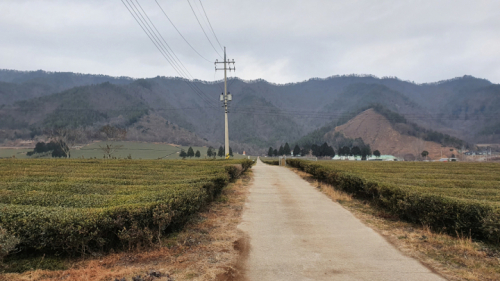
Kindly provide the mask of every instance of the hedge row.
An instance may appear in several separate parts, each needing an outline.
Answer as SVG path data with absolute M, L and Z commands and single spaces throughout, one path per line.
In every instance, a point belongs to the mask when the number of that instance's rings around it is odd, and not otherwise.
M 402 219 L 414 223 L 427 225 L 437 232 L 441 231 L 453 235 L 461 234 L 470 235 L 474 238 L 490 242 L 496 244 L 500 243 L 500 211 L 490 205 L 447 197 L 419 191 L 365 179 L 361 176 L 344 171 L 340 172 L 331 167 L 298 159 L 290 159 L 286 162 L 291 166 L 311 174 L 316 179 L 329 184 L 360 199 L 371 200 L 379 206 L 397 215 Z
M 34 250 L 46 253 L 74 255 L 97 251 L 105 251 L 112 248 L 121 247 L 129 248 L 133 246 L 151 244 L 171 229 L 181 226 L 190 216 L 213 199 L 231 180 L 236 178 L 253 164 L 249 159 L 239 161 L 189 161 L 188 165 L 178 168 L 167 166 L 171 169 L 186 172 L 197 167 L 203 169 L 204 165 L 208 167 L 205 171 L 206 177 L 202 180 L 187 184 L 169 186 L 165 184 L 160 196 L 156 198 L 154 191 L 144 191 L 147 187 L 135 191 L 141 195 L 146 192 L 148 200 L 142 202 L 94 208 L 50 207 L 46 206 L 13 204 L 0 203 L 0 225 L 10 233 L 20 239 L 19 249 L 26 251 Z M 105 169 L 108 162 L 104 161 L 96 163 L 100 169 Z M 128 165 L 137 165 L 136 170 L 142 169 L 141 164 L 147 161 L 139 162 Z M 26 162 L 28 173 L 35 177 L 37 173 L 28 170 L 30 164 Z M 12 176 L 6 180 L 22 180 L 16 176 Z M 55 160 L 47 160 L 43 163 L 51 165 Z M 12 169 L 10 174 L 16 173 L 18 169 Z M 144 177 L 147 177 L 147 170 L 143 170 Z M 60 194 L 59 189 L 53 196 Z M 84 168 L 86 164 L 78 163 Z M 26 193 L 34 192 L 27 189 Z M 82 181 L 81 174 L 78 179 Z

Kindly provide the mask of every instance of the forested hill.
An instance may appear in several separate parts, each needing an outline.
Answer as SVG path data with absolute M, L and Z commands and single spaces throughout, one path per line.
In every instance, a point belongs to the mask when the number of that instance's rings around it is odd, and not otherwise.
M 36 71 L 21 71 L 0 69 L 0 104 L 10 104 L 16 101 L 28 99 L 47 95 L 63 91 L 74 87 L 87 85 L 98 84 L 106 82 L 123 85 L 131 83 L 134 79 L 127 77 L 114 77 L 103 75 L 96 75 L 65 72 L 48 72 L 40 70 Z
M 300 83 L 274 84 L 264 80 L 246 81 L 236 78 L 229 79 L 229 90 L 233 95 L 229 116 L 230 137 L 232 141 L 263 148 L 289 142 L 293 143 L 302 137 L 326 125 L 348 120 L 365 108 L 378 105 L 425 129 L 447 134 L 474 143 L 500 141 L 500 126 L 498 109 L 500 105 L 500 86 L 483 79 L 466 76 L 436 83 L 418 84 L 393 78 L 379 78 L 372 76 L 333 76 L 325 79 L 311 79 Z M 223 143 L 223 112 L 218 99 L 223 87 L 222 82 L 189 81 L 179 78 L 158 77 L 147 79 L 136 79 L 83 74 L 0 70 L 0 128 L 6 136 L 11 137 L 13 130 L 17 130 L 16 136 L 28 135 L 31 130 L 48 126 L 95 127 L 110 123 L 124 127 L 133 127 L 143 116 L 152 115 L 176 126 L 196 134 L 201 139 L 215 143 Z

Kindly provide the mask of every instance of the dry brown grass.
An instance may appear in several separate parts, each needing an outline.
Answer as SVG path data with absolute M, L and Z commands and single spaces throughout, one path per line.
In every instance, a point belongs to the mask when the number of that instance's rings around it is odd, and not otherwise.
M 239 180 L 225 188 L 219 198 L 200 213 L 194 216 L 181 232 L 173 234 L 162 240 L 162 244 L 150 249 L 139 251 L 139 250 L 110 254 L 103 257 L 74 262 L 70 269 L 61 271 L 34 270 L 19 274 L 8 274 L 0 275 L 0 280 L 24 280 L 42 281 L 49 280 L 84 281 L 112 280 L 124 278 L 128 281 L 138 275 L 145 276 L 151 270 L 162 272 L 163 277 L 146 279 L 145 280 L 204 280 L 232 280 L 232 276 L 237 275 L 238 270 L 236 266 L 240 257 L 237 245 L 243 234 L 237 229 L 251 178 L 251 170 L 249 170 Z
M 314 180 L 310 174 L 294 169 L 292 170 L 318 188 L 334 201 L 339 203 L 366 224 L 379 233 L 406 255 L 416 258 L 429 268 L 449 280 L 500 280 L 500 250 L 496 247 L 472 240 L 470 236 L 461 234 L 456 237 L 433 232 L 426 226 L 420 226 L 401 221 L 397 216 L 388 213 L 364 201 L 353 199 L 349 194 L 336 190 L 331 186 Z

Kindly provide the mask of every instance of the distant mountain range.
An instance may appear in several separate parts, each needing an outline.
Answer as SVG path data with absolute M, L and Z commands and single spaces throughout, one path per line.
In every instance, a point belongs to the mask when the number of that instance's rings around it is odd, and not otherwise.
M 403 118 L 409 127 L 417 126 L 423 130 L 431 130 L 452 136 L 470 143 L 490 143 L 500 141 L 500 86 L 483 79 L 466 76 L 435 83 L 418 84 L 393 78 L 379 78 L 372 76 L 345 75 L 329 77 L 324 79 L 314 78 L 303 82 L 286 84 L 274 84 L 263 80 L 245 81 L 234 77 L 228 82 L 229 90 L 233 95 L 229 118 L 230 138 L 238 148 L 255 150 L 278 146 L 286 142 L 292 143 L 316 134 L 326 134 L 368 108 L 376 106 L 394 115 L 388 119 Z M 175 134 L 182 132 L 184 145 L 190 142 L 200 145 L 217 145 L 223 143 L 223 113 L 219 99 L 223 86 L 223 82 L 190 81 L 180 78 L 157 77 L 146 79 L 57 72 L 0 70 L 0 139 L 28 138 L 46 127 L 95 128 L 108 124 L 125 128 L 134 133 L 134 138 L 140 140 L 144 134 L 151 141 L 176 141 Z M 165 124 L 166 128 L 158 128 L 160 123 Z M 407 134 L 414 134 L 414 130 L 408 130 Z M 147 122 L 148 117 L 156 122 Z M 399 130 L 406 130 L 399 124 Z

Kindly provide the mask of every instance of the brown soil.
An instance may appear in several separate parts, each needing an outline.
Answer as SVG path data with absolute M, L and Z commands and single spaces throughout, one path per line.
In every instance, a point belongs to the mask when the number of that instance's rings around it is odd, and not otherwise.
M 76 281 L 89 280 L 96 281 L 123 280 L 130 281 L 134 277 L 141 276 L 143 280 L 162 280 L 166 281 L 177 280 L 241 280 L 241 266 L 247 243 L 243 234 L 237 229 L 251 178 L 251 170 L 249 170 L 236 182 L 225 188 L 220 196 L 202 212 L 194 216 L 181 232 L 172 234 L 168 237 L 162 240 L 162 244 L 150 249 L 130 251 L 107 255 L 100 258 L 86 259 L 82 261 L 74 262 L 70 269 L 59 271 L 36 270 L 18 274 L 8 274 L 0 275 L 0 280 L 25 280 L 36 281 L 55 280 Z M 151 272 L 159 273 L 161 277 L 150 276 Z
M 450 151 L 451 147 L 443 147 L 437 143 L 423 140 L 416 137 L 404 135 L 395 130 L 389 121 L 382 115 L 372 109 L 368 109 L 346 123 L 346 124 L 336 127 L 334 132 L 327 133 L 332 135 L 336 132 L 342 132 L 346 137 L 353 138 L 362 138 L 364 142 L 370 144 L 372 150 L 378 150 L 383 154 L 392 155 L 402 157 L 407 154 L 419 155 L 425 150 L 429 152 L 428 159 L 440 159 L 441 155 L 448 158 L 457 153 L 455 150 Z

